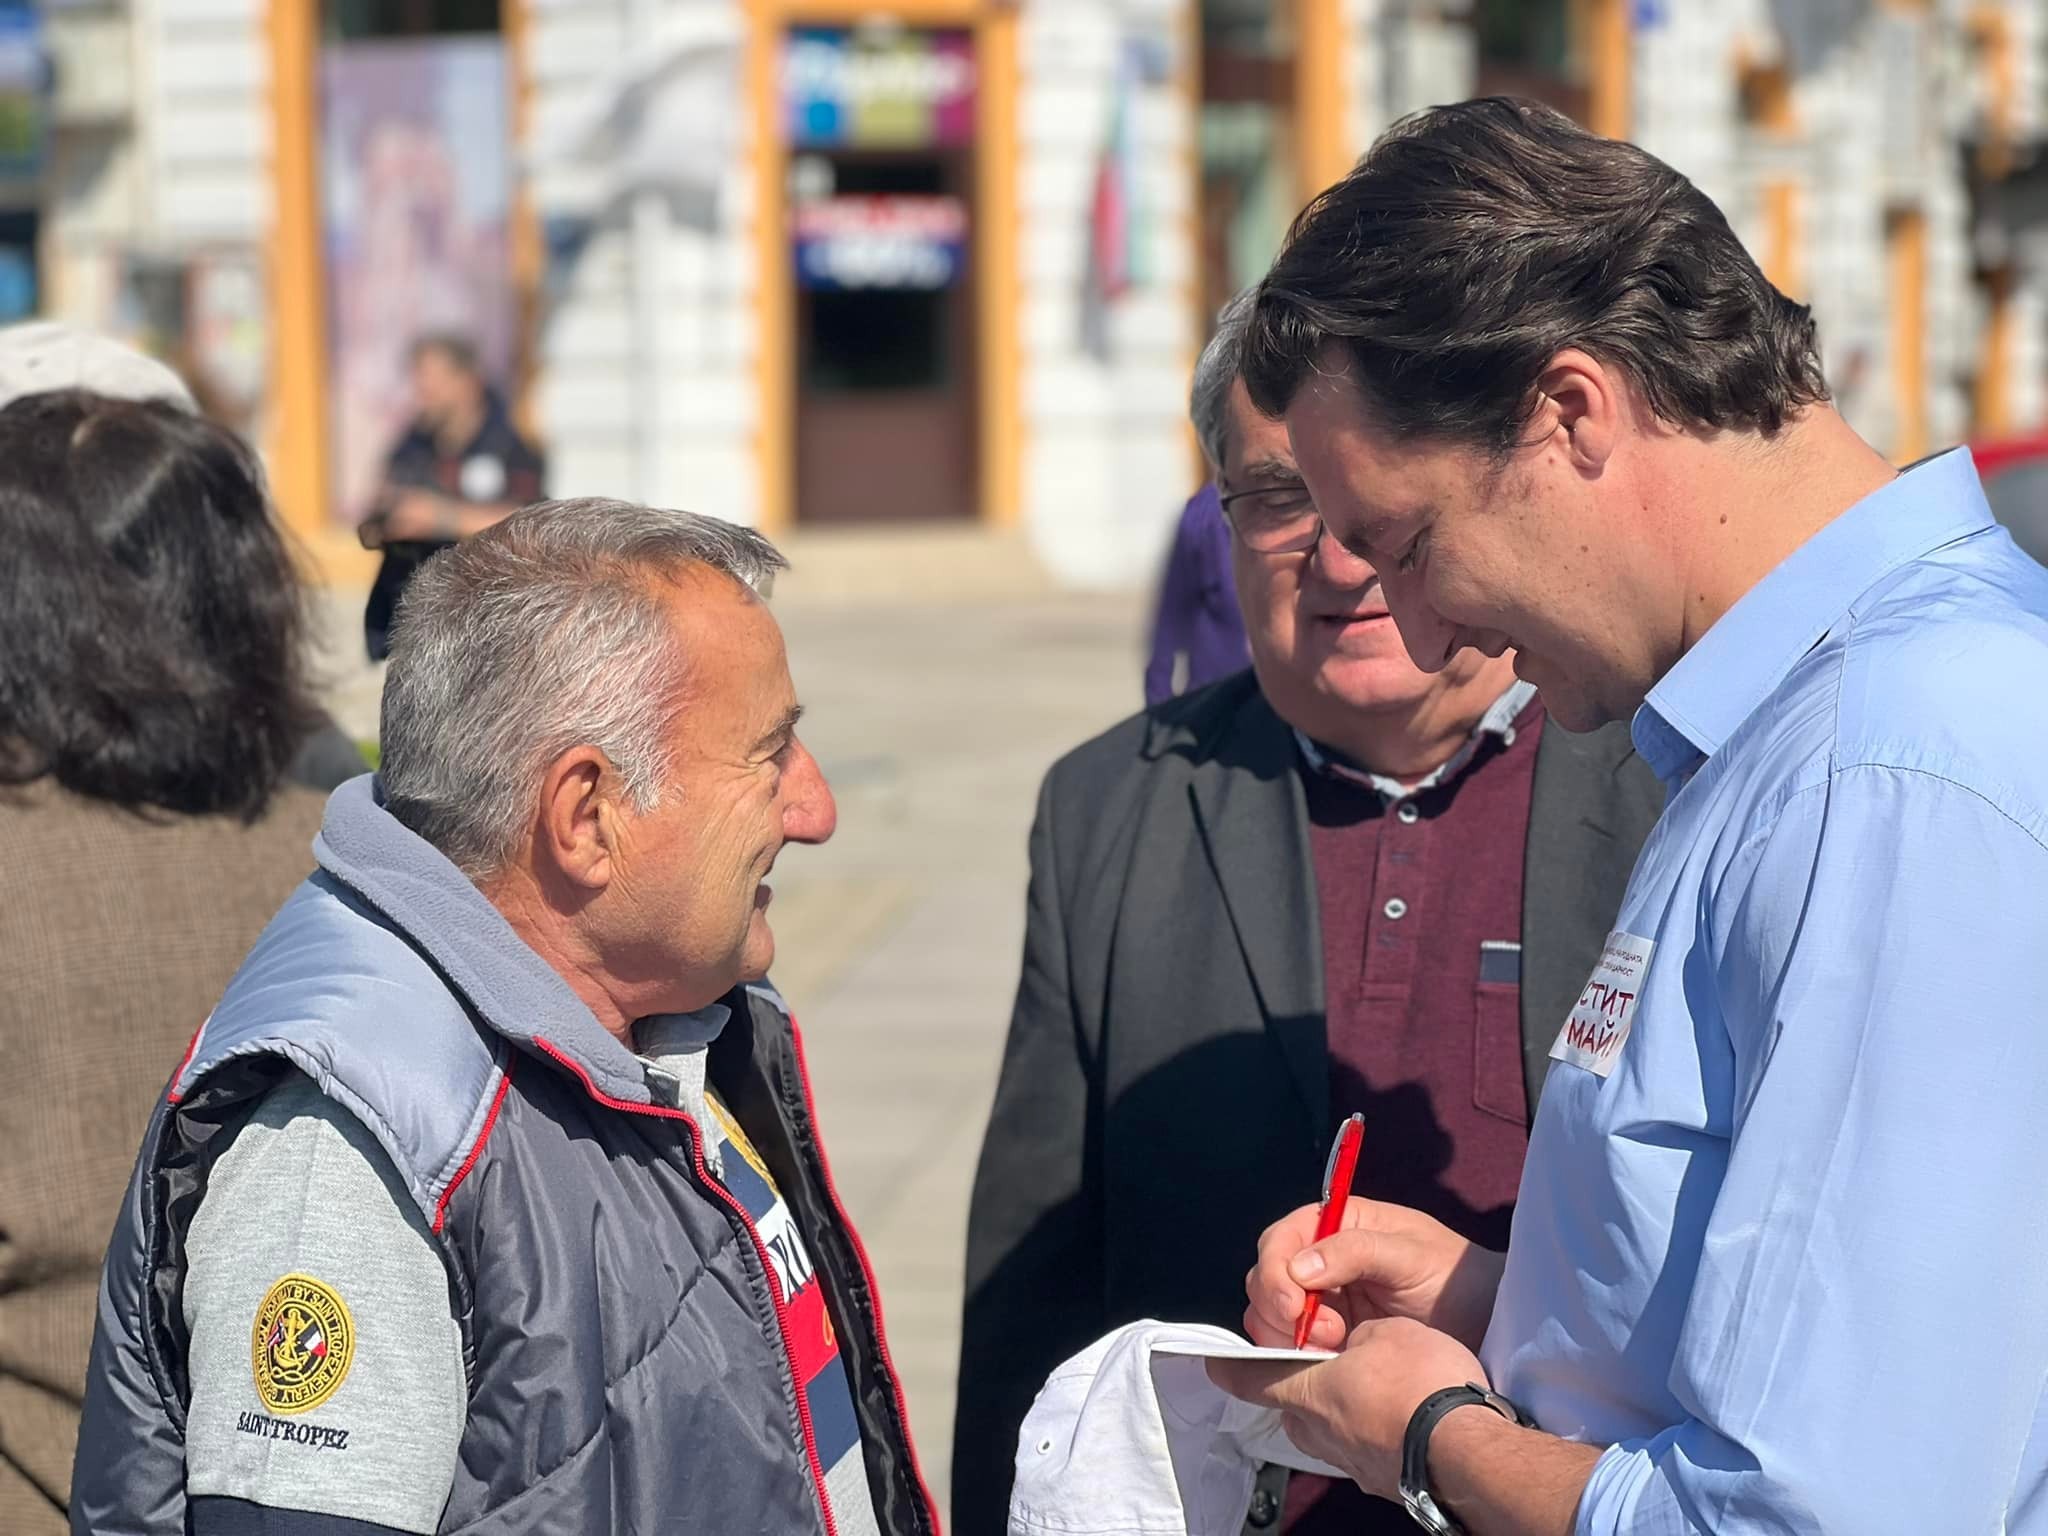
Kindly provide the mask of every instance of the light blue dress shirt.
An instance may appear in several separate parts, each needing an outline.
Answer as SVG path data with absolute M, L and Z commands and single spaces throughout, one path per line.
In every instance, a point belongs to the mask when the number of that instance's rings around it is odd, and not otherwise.
M 1636 744 L 1672 795 L 1641 855 L 1614 927 L 1654 944 L 1611 1075 L 1554 1063 L 1532 1134 L 1506 1271 L 1482 1356 L 1492 1381 L 1554 1434 L 1606 1445 L 1577 1512 L 1579 1536 L 1692 1532 L 1912 1536 L 2048 1533 L 2048 617 L 2048 576 L 1995 526 L 1966 451 L 1914 468 L 1825 527 L 1734 606 L 1653 690 L 1633 723 Z

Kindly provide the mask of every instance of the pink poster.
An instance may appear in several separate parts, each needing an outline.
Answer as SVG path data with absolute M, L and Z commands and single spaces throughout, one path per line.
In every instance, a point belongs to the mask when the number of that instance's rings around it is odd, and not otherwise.
M 408 349 L 422 334 L 455 331 L 475 342 L 493 385 L 504 387 L 513 361 L 516 312 L 509 243 L 512 170 L 505 53 L 496 35 L 326 44 L 321 55 L 321 142 L 331 392 L 333 517 L 351 530 L 365 516 L 380 481 L 385 456 L 411 419 Z

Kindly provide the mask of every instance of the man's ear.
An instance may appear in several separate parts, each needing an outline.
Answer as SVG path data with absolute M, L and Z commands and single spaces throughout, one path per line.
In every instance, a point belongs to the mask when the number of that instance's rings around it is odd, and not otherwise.
M 1567 348 L 1554 356 L 1538 380 L 1539 399 L 1530 437 L 1537 442 L 1551 437 L 1581 472 L 1598 473 L 1619 444 L 1625 410 L 1621 379 L 1611 367 L 1581 349 Z
M 586 744 L 567 750 L 548 767 L 542 779 L 537 846 L 537 858 L 570 884 L 593 893 L 606 888 L 614 877 L 618 818 L 613 800 L 619 777 L 602 751 Z

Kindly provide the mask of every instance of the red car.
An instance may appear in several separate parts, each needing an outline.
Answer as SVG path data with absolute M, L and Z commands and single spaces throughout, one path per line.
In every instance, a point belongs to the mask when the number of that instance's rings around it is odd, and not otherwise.
M 1970 445 L 1994 515 L 2007 529 L 2016 543 L 2036 560 L 2048 565 L 2048 433 L 2030 437 L 2004 439 Z

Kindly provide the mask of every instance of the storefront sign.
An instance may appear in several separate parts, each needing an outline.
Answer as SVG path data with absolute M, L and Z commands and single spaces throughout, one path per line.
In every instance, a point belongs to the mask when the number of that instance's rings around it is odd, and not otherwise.
M 795 205 L 794 230 L 799 285 L 814 289 L 887 289 L 931 291 L 952 287 L 964 274 L 968 216 L 961 199 L 938 196 L 834 196 Z
M 967 144 L 973 135 L 975 64 L 971 34 L 964 31 L 881 30 L 803 27 L 790 32 L 784 59 L 784 93 L 791 144 L 807 148 L 928 148 Z

